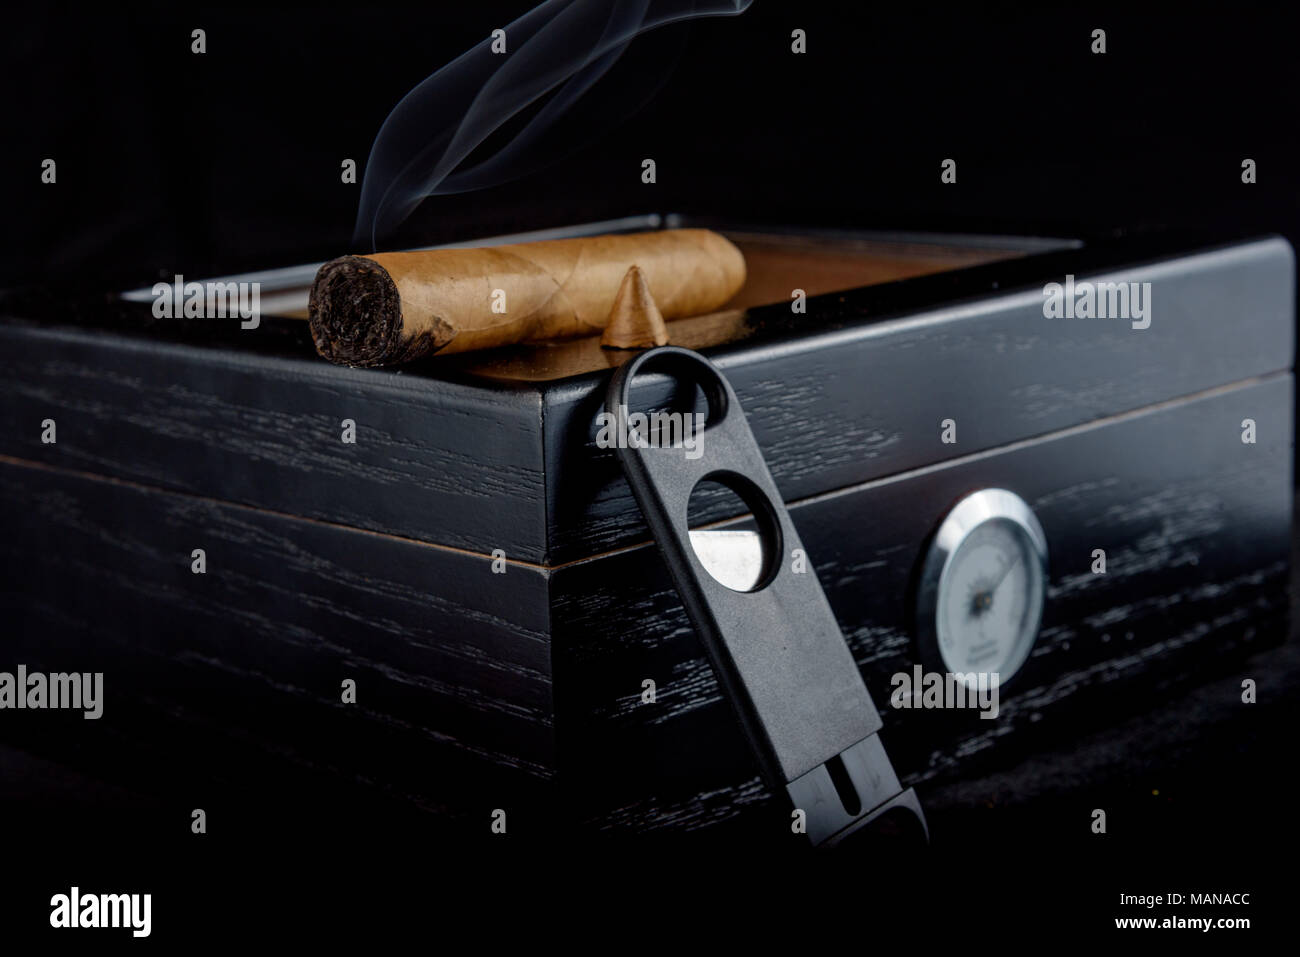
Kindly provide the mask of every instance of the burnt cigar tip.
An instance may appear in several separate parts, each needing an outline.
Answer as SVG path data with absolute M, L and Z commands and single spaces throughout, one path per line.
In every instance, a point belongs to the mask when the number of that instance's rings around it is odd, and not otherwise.
M 403 355 L 401 302 L 397 286 L 385 268 L 374 260 L 359 256 L 349 255 L 326 262 L 319 270 L 311 287 L 309 298 L 309 318 L 311 334 L 318 352 L 332 362 L 356 366 L 379 366 L 401 361 Z

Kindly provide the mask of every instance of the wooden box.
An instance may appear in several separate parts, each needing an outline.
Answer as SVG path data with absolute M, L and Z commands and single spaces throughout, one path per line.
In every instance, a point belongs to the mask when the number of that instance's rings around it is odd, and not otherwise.
M 693 830 L 746 834 L 787 818 L 763 782 L 610 450 L 596 447 L 594 423 L 616 357 L 591 340 L 427 360 L 399 371 L 335 368 L 316 358 L 301 319 L 266 317 L 254 331 L 230 321 L 152 320 L 147 301 L 25 290 L 6 296 L 0 328 L 0 481 L 3 485 L 5 666 L 104 673 L 105 711 L 99 722 L 16 719 L 3 725 L 7 743 L 125 787 L 154 805 L 211 806 L 286 828 L 270 809 L 303 806 L 391 822 L 428 821 L 449 833 L 486 832 L 492 810 L 506 809 L 513 834 Z M 882 737 L 904 783 L 926 789 L 1052 747 L 1224 671 L 1257 643 L 1279 640 L 1287 614 L 1292 490 L 1293 253 L 1284 240 L 1154 239 L 1104 243 L 730 231 L 746 252 L 752 278 L 732 312 L 669 324 L 674 343 L 702 350 L 732 382 L 883 720 Z M 890 709 L 890 678 L 919 662 L 911 604 L 926 543 L 952 504 L 979 487 L 1010 488 L 1034 508 L 1048 541 L 1049 569 L 1042 624 L 1031 655 L 992 722 L 971 714 Z M 1045 286 L 1072 280 L 1149 283 L 1150 322 L 1045 316 Z M 274 309 L 293 312 L 306 272 L 269 274 L 288 285 Z M 808 293 L 806 313 L 791 310 L 794 288 Z

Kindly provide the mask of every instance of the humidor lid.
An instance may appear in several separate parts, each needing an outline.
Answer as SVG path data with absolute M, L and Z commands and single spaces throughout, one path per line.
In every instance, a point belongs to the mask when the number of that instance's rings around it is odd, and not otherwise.
M 10 291 L 0 303 L 0 382 L 5 420 L 0 453 L 10 465 L 64 470 L 215 499 L 474 552 L 546 569 L 649 540 L 611 449 L 597 448 L 595 423 L 611 368 L 624 359 L 591 339 L 431 358 L 400 369 L 360 370 L 331 366 L 315 356 L 304 321 L 268 314 L 293 311 L 289 295 L 249 331 L 233 320 L 156 320 L 140 296 L 70 297 L 53 290 Z M 1037 239 L 816 232 L 722 227 L 746 250 L 752 282 L 724 312 L 669 323 L 673 343 L 702 350 L 728 374 L 787 503 L 861 483 L 893 480 L 914 470 L 1291 367 L 1293 363 L 1293 254 L 1285 240 L 1165 236 L 1082 243 Z M 1148 319 L 1053 318 L 1045 307 L 1050 284 L 1135 283 L 1145 291 Z M 789 291 L 808 291 L 806 314 L 793 313 Z M 45 419 L 58 422 L 57 444 L 40 441 Z M 957 443 L 940 441 L 944 419 L 956 420 Z M 355 422 L 355 442 L 344 442 L 345 420 Z M 647 221 L 629 219 L 617 228 L 646 228 Z

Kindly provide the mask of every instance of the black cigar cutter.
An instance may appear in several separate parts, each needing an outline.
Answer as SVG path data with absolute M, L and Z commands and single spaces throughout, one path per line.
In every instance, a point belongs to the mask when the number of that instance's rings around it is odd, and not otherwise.
M 925 818 L 914 790 L 902 788 L 877 733 L 883 725 L 752 433 L 732 387 L 714 365 L 697 352 L 668 345 L 643 352 L 619 368 L 609 386 L 606 407 L 625 439 L 617 449 L 629 484 L 665 560 L 688 615 L 706 647 L 719 681 L 737 712 L 770 787 L 787 793 L 796 811 L 804 811 L 807 839 L 815 846 L 832 846 L 878 822 L 901 817 L 921 839 L 929 839 Z M 764 548 L 754 587 L 743 592 L 724 585 L 706 568 L 691 542 L 687 504 L 698 483 L 711 480 L 732 489 L 750 509 Z M 666 373 L 680 384 L 695 383 L 708 399 L 709 413 L 703 433 L 693 436 L 693 449 L 661 441 L 644 422 L 658 418 L 628 410 L 633 378 L 653 372 Z

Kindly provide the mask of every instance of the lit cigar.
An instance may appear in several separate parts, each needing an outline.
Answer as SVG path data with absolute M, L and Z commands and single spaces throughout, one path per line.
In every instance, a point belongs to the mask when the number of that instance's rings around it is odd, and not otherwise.
M 311 289 L 309 305 L 311 331 L 319 354 L 332 361 L 357 366 L 392 365 L 437 352 L 454 352 L 593 334 L 604 329 L 629 269 L 636 265 L 654 304 L 666 320 L 709 313 L 723 306 L 742 286 L 746 276 L 743 254 L 723 236 L 708 230 L 682 229 L 466 249 L 448 249 L 340 257 L 321 266 Z

